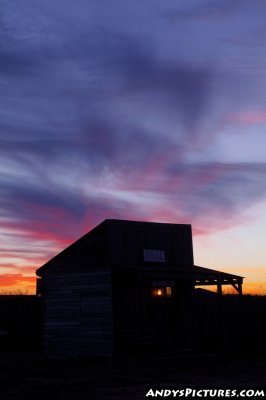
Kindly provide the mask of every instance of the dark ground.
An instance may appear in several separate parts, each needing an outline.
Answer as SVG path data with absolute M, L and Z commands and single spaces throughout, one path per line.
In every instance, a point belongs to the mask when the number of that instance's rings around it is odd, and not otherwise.
M 151 385 L 182 386 L 189 386 L 193 385 L 221 387 L 225 386 L 234 387 L 238 385 L 247 386 L 264 386 L 266 382 L 266 355 L 261 354 L 251 355 L 199 355 L 193 354 L 179 355 L 169 358 L 154 358 L 121 360 L 111 367 L 105 364 L 82 360 L 53 360 L 45 359 L 40 353 L 1 353 L 0 364 L 0 400 L 14 399 L 19 400 L 42 400 L 46 399 L 55 400 L 83 400 L 88 399 L 105 400 L 139 400 L 144 399 L 144 388 Z

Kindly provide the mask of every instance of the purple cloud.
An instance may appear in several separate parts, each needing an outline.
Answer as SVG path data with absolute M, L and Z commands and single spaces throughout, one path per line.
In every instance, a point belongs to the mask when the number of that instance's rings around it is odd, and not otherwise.
M 243 134 L 253 143 L 264 128 L 264 114 L 259 124 L 240 123 L 259 116 L 257 110 L 265 110 L 264 75 L 257 74 L 264 68 L 263 40 L 254 50 L 243 53 L 243 45 L 238 45 L 238 40 L 263 37 L 265 28 L 261 17 L 265 4 L 255 1 L 259 8 L 254 10 L 254 19 L 250 20 L 250 2 L 229 4 L 225 1 L 181 3 L 177 6 L 156 1 L 144 3 L 118 2 L 119 6 L 106 7 L 107 2 L 42 2 L 26 0 L 26 7 L 16 0 L 12 7 L 4 5 L 0 31 L 4 39 L 0 49 L 1 64 L 0 183 L 0 216 L 4 246 L 0 252 L 8 269 L 12 265 L 11 254 L 26 260 L 25 249 L 30 248 L 27 257 L 28 262 L 49 256 L 87 231 L 104 218 L 125 218 L 192 223 L 198 233 L 206 232 L 206 225 L 212 231 L 243 223 L 241 216 L 243 211 L 266 198 L 265 164 L 258 162 L 256 156 L 238 158 Z

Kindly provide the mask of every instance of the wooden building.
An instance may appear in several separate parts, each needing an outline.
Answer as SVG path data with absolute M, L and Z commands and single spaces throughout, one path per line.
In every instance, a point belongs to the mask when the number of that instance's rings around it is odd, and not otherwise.
M 164 349 L 177 350 L 191 347 L 193 327 L 193 298 L 195 286 L 217 285 L 219 295 L 223 285 L 232 285 L 240 295 L 243 277 L 195 266 L 193 259 L 192 233 L 190 225 L 116 220 L 105 220 L 92 230 L 37 270 L 37 295 L 42 298 L 43 312 L 43 345 L 45 353 L 57 356 L 110 356 L 114 354 L 147 349 Z

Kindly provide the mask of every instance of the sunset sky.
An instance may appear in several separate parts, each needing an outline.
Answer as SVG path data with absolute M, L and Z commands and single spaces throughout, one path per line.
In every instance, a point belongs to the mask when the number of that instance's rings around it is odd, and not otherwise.
M 266 0 L 188 0 L 173 1 L 151 0 L 74 0 L 1 0 L 0 35 L 0 125 L 0 259 L 0 291 L 22 290 L 31 293 L 35 286 L 35 269 L 104 219 L 113 218 L 192 224 L 193 231 L 195 264 L 245 276 L 245 292 L 254 291 L 266 293 L 266 49 Z

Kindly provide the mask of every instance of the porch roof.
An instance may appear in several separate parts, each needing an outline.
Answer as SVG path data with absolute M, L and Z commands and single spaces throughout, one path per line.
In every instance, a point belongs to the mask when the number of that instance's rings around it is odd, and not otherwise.
M 134 272 L 144 277 L 168 279 L 178 279 L 191 280 L 196 286 L 219 285 L 232 285 L 236 284 L 238 285 L 243 283 L 243 277 L 238 275 L 231 274 L 195 265 L 178 267 L 177 266 L 153 264 L 151 265 L 143 265 L 133 266 L 117 265 L 116 267 L 126 270 Z

